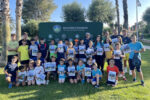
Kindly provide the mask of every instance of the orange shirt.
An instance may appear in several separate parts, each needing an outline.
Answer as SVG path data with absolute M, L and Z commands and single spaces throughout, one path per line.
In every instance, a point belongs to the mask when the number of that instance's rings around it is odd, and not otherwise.
M 114 67 L 107 66 L 107 77 L 110 70 L 111 71 L 116 72 L 116 75 L 117 73 L 116 77 L 116 80 L 118 80 L 118 76 L 117 75 L 118 75 L 119 71 L 118 67 L 114 65 Z

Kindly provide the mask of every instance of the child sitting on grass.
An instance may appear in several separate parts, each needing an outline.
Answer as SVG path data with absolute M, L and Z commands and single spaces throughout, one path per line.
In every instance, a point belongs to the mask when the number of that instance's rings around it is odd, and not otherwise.
M 17 79 L 16 87 L 17 85 L 17 87 L 21 84 L 23 86 L 25 86 L 27 84 L 25 83 L 27 74 L 24 66 L 20 66 L 19 68 L 20 72 L 18 72 L 17 76 L 16 80 Z
M 85 69 L 84 71 L 85 65 L 82 60 L 79 60 L 77 67 L 77 78 L 78 82 L 80 80 L 82 83 L 83 85 L 85 81 Z
M 99 81 L 100 81 L 102 77 L 102 73 L 100 69 L 96 68 L 98 67 L 96 63 L 95 63 L 91 66 L 93 67 L 92 74 L 93 79 L 92 80 L 92 85 L 96 87 L 94 88 L 98 88 L 99 86 Z
M 119 71 L 118 67 L 114 65 L 115 63 L 114 59 L 110 59 L 109 64 L 107 68 L 107 77 L 108 75 L 107 80 L 107 84 L 112 86 L 116 86 L 118 81 L 118 75 Z
M 18 66 L 16 62 L 17 62 L 18 58 L 17 56 L 13 56 L 12 60 L 11 58 L 11 63 L 8 63 L 4 69 L 5 77 L 6 75 L 6 80 L 9 84 L 8 88 L 12 88 L 12 85 L 15 85 L 16 79 L 18 68 Z

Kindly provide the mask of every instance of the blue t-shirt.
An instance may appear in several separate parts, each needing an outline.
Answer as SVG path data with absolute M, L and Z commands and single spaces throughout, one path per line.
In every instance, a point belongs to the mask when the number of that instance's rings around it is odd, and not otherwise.
M 58 68 L 59 73 L 60 71 L 59 75 L 59 78 L 65 78 L 66 77 L 65 73 L 66 67 L 66 65 L 60 65 L 59 63 Z
M 93 68 L 92 72 L 92 76 L 95 77 L 98 73 L 98 75 L 102 75 L 102 73 L 100 69 L 97 69 L 96 72 Z
M 77 71 L 80 71 L 84 69 L 85 68 L 85 64 L 84 64 L 81 66 L 77 65 Z
M 131 50 L 129 58 L 132 59 L 133 59 L 134 55 L 134 51 L 137 50 L 135 51 L 139 51 L 144 48 L 143 44 L 141 42 L 137 42 L 135 43 L 129 43 L 129 46 Z M 141 54 L 139 52 L 138 55 L 139 59 L 141 59 Z

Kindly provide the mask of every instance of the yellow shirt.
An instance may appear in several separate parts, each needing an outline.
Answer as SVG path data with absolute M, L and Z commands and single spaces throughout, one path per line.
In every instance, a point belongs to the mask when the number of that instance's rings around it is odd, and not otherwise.
M 113 48 L 114 47 L 110 46 L 110 51 L 105 51 L 106 60 L 107 59 L 111 59 L 112 58 Z
M 21 61 L 28 60 L 29 60 L 28 45 L 23 46 L 22 44 L 20 47 L 19 45 L 18 51 L 20 54 L 20 59 Z
M 11 41 L 8 43 L 8 47 L 12 49 L 15 49 L 19 46 L 18 41 Z M 8 55 L 16 55 L 17 54 L 17 50 L 15 51 L 8 51 Z

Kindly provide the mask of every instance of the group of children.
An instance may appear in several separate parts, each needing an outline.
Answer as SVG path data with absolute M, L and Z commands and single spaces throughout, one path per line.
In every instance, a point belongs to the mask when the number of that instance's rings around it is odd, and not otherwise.
M 9 89 L 10 87 L 11 89 L 12 85 L 20 86 L 19 85 L 25 86 L 23 85 L 36 85 L 49 84 L 51 77 L 55 80 L 57 79 L 60 84 L 64 83 L 67 79 L 72 84 L 79 82 L 83 84 L 86 83 L 84 82 L 90 83 L 96 87 L 99 87 L 100 80 L 102 79 L 102 75 L 104 74 L 104 69 L 105 59 L 108 63 L 107 70 L 107 84 L 110 85 L 114 86 L 117 84 L 118 80 L 118 76 L 123 78 L 123 80 L 127 80 L 126 79 L 123 69 L 123 59 L 129 52 L 129 48 L 122 43 L 122 38 L 120 37 L 114 38 L 116 39 L 111 39 L 110 37 L 106 37 L 106 38 L 103 43 L 102 39 L 101 41 L 101 36 L 97 35 L 96 41 L 89 40 L 87 46 L 85 43 L 84 39 L 79 40 L 77 39 L 73 42 L 67 40 L 66 39 L 64 43 L 62 42 L 64 41 L 60 40 L 57 45 L 54 40 L 51 40 L 50 44 L 46 44 L 44 40 L 45 39 L 41 39 L 39 43 L 33 39 L 29 40 L 31 41 L 31 45 L 27 45 L 27 41 L 25 40 L 22 41 L 22 46 L 21 44 L 18 48 L 18 56 L 14 56 L 11 61 L 12 62 L 8 62 L 7 66 L 5 68 L 6 79 L 9 83 Z M 21 64 L 18 68 L 18 62 L 22 63 Z

